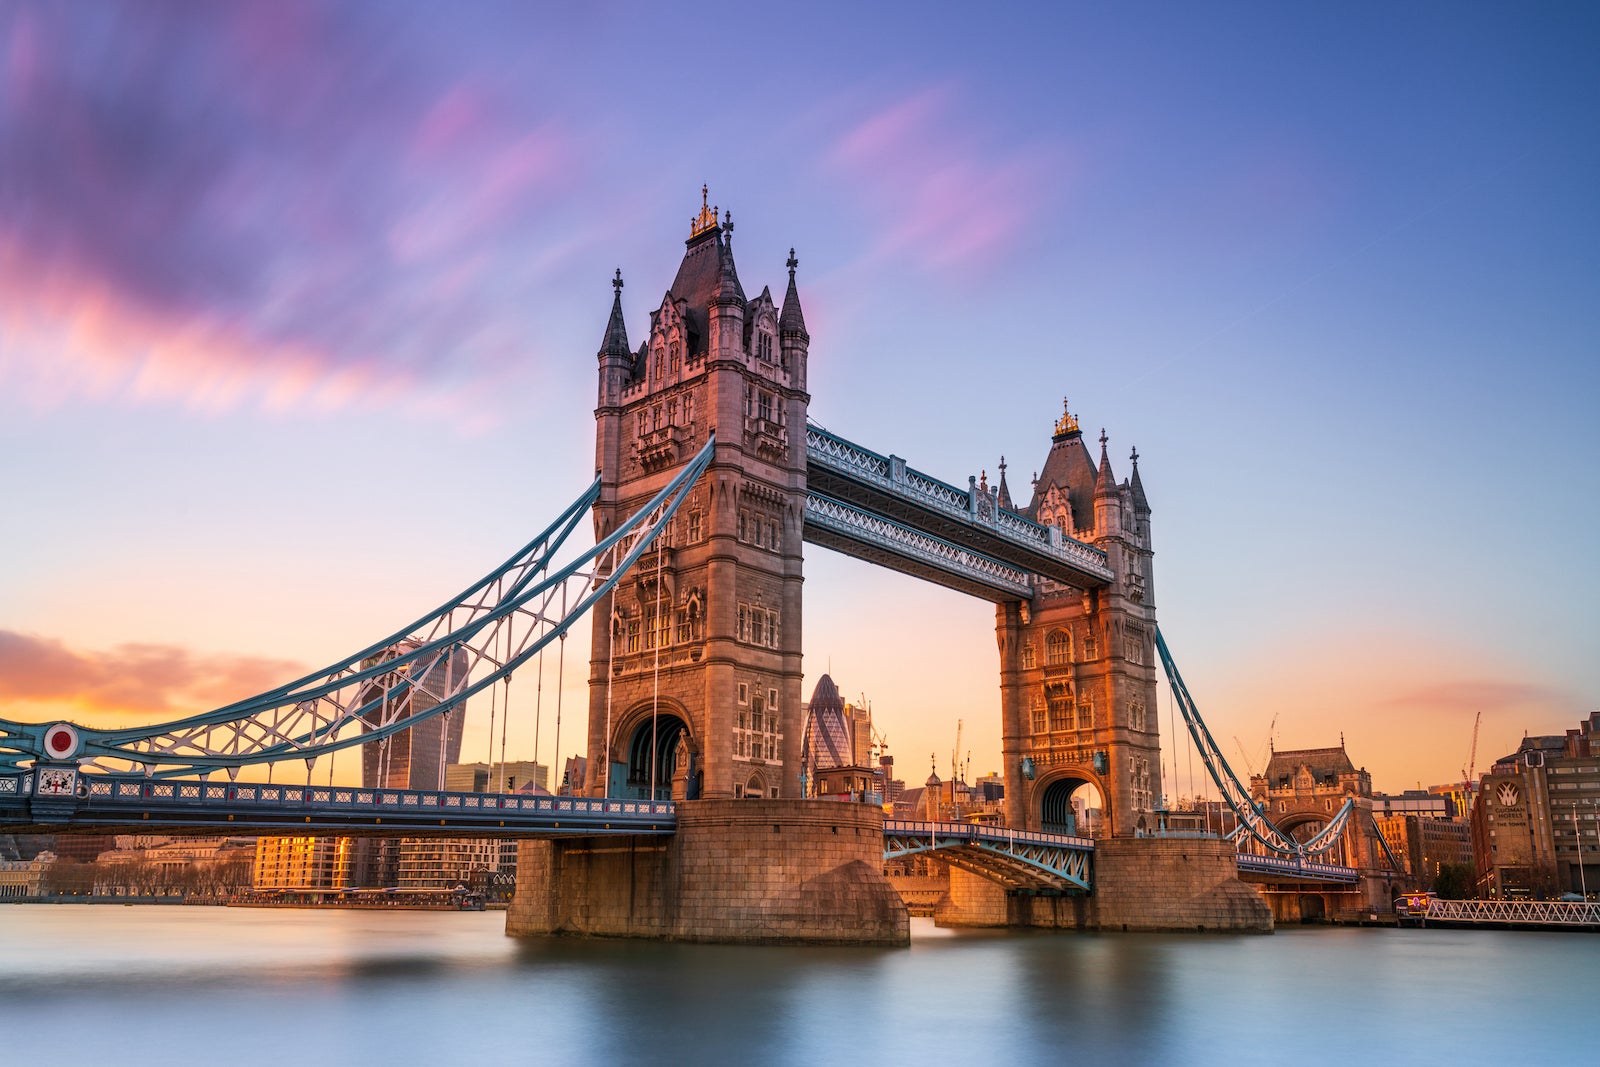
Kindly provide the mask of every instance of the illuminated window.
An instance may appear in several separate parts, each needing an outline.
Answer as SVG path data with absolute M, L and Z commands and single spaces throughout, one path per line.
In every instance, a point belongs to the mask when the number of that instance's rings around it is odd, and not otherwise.
M 1094 706 L 1092 701 L 1085 700 L 1078 703 L 1077 710 L 1077 728 L 1081 730 L 1091 729 L 1094 725 Z
M 1046 640 L 1046 659 L 1047 665 L 1058 665 L 1067 664 L 1072 661 L 1072 641 L 1070 633 L 1060 630 L 1052 630 Z
M 1047 711 L 1043 697 L 1036 697 L 1032 713 L 1032 725 L 1034 734 L 1044 734 L 1047 730 Z

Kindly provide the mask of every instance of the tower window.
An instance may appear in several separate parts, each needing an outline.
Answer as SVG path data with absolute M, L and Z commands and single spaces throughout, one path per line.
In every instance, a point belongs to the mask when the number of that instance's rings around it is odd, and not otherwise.
M 1021 665 L 1023 669 L 1033 669 L 1036 665 L 1036 659 L 1034 647 L 1031 643 L 1025 643 L 1021 649 Z
M 1059 630 L 1054 630 L 1048 636 L 1046 642 L 1047 665 L 1060 665 L 1072 663 L 1072 639 L 1069 633 Z
M 762 392 L 758 394 L 758 414 L 761 419 L 768 422 L 773 421 L 773 398 L 771 394 Z
M 687 517 L 686 543 L 698 543 L 702 538 L 702 513 L 698 510 L 691 510 Z
M 1070 697 L 1064 696 L 1051 697 L 1049 708 L 1050 712 L 1050 730 L 1055 731 L 1064 731 L 1074 728 L 1071 720 L 1072 708 Z
M 772 335 L 762 330 L 758 337 L 758 355 L 761 360 L 768 363 L 772 362 L 773 345 L 772 342 Z

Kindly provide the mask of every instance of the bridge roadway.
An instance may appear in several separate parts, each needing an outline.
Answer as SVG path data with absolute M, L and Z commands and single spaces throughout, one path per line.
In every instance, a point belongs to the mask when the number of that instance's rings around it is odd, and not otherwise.
M 994 491 L 972 486 L 963 490 L 910 468 L 901 457 L 880 455 L 812 425 L 807 427 L 807 501 L 803 536 L 806 541 L 992 601 L 1032 599 L 1034 575 L 1080 588 L 1101 588 L 1115 580 L 1104 551 L 1064 536 L 1058 528 L 1040 524 L 998 506 Z
M 411 837 L 590 837 L 614 834 L 669 835 L 676 831 L 676 807 L 672 802 L 534 795 L 381 789 L 341 786 L 222 782 L 109 775 L 81 775 L 70 797 L 33 797 L 33 773 L 0 777 L 0 833 L 24 833 L 164 831 L 262 833 L 396 834 Z M 885 860 L 927 853 L 1017 890 L 1083 892 L 1092 888 L 1092 839 L 974 824 L 885 819 Z M 1240 854 L 1239 874 L 1324 882 L 1355 882 L 1357 872 L 1343 867 Z

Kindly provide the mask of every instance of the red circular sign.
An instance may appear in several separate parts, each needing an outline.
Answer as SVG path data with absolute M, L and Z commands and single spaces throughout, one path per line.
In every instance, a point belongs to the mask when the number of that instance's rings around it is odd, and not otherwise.
M 79 744 L 79 737 L 76 730 L 68 723 L 59 723 L 52 726 L 45 732 L 44 741 L 47 754 L 56 758 L 65 758 L 75 754 Z

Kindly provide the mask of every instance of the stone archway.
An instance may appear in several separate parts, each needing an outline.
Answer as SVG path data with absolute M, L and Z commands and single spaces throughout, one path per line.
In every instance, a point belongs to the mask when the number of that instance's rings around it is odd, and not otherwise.
M 619 743 L 614 751 L 621 759 L 614 760 L 610 769 L 609 796 L 625 799 L 652 799 L 673 800 L 673 783 L 679 769 L 680 742 L 687 742 L 681 748 L 689 753 L 690 767 L 682 769 L 692 778 L 695 771 L 692 736 L 684 718 L 674 711 L 661 710 L 652 718 L 647 707 L 643 714 L 631 717 L 618 733 Z
M 1105 789 L 1096 778 L 1084 772 L 1067 772 L 1041 783 L 1035 792 L 1038 799 L 1037 824 L 1043 832 L 1082 836 L 1110 832 L 1109 815 L 1105 803 Z M 1100 816 L 1085 820 L 1082 815 L 1097 810 Z

